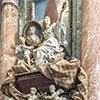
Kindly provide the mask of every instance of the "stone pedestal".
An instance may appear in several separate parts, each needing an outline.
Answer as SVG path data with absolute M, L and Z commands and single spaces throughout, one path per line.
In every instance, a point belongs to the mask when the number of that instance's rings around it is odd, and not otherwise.
M 82 64 L 84 68 L 87 72 L 89 80 L 89 99 L 87 100 L 100 100 L 100 0 L 83 0 L 83 19 L 82 23 L 83 21 L 82 30 Z
M 2 24 L 1 29 L 0 44 L 0 83 L 1 85 L 4 79 L 5 79 L 6 73 L 10 68 L 14 66 L 16 59 L 14 52 L 16 43 L 16 37 L 18 34 L 18 10 L 16 2 L 13 0 L 3 0 L 2 7 L 2 18 L 1 20 Z M 7 100 L 9 99 L 4 99 L 3 96 L 2 97 L 0 93 L 0 100 Z

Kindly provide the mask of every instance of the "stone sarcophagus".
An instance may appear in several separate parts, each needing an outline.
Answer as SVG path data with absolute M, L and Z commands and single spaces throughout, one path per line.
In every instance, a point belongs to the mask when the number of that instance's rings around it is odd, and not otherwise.
M 42 74 L 38 71 L 31 71 L 33 72 L 28 72 L 20 74 L 17 74 L 15 75 L 16 79 L 16 88 L 21 92 L 26 94 L 30 93 L 30 88 L 35 87 L 39 93 L 40 92 L 45 93 L 45 92 L 50 93 L 49 88 L 49 87 L 51 84 L 55 84 L 54 81 L 49 79 Z

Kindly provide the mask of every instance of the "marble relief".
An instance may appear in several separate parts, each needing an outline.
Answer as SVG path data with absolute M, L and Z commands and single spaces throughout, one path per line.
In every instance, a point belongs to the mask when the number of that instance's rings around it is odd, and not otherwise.
M 68 38 L 69 32 L 72 32 L 71 27 L 71 21 L 73 17 L 71 14 L 71 7 L 70 9 L 71 1 L 69 0 L 28 0 L 22 1 L 24 0 L 17 0 L 16 2 L 18 9 L 18 15 L 19 13 L 18 20 L 18 25 L 19 23 L 18 30 L 18 37 L 17 44 L 14 51 L 16 56 L 16 61 L 13 67 L 12 67 L 8 70 L 6 78 L 1 87 L 2 92 L 10 98 L 9 100 L 61 100 L 77 100 L 78 97 L 81 100 L 87 100 L 87 85 L 88 87 L 87 79 L 87 75 L 82 67 L 81 68 L 80 62 L 81 61 L 76 58 L 71 56 L 71 48 L 70 43 Z M 35 71 L 37 71 L 49 79 L 53 81 L 55 85 L 51 85 L 48 87 L 49 89 L 50 94 L 38 90 L 37 88 L 33 87 L 30 88 L 30 93 L 26 94 L 25 94 L 19 90 L 16 86 L 17 81 L 15 76 L 18 75 L 25 73 L 29 73 L 33 72 L 33 76 Z M 56 92 L 56 87 L 60 88 Z M 7 1 L 5 2 L 9 2 L 11 1 Z M 63 94 L 62 96 L 59 94 Z

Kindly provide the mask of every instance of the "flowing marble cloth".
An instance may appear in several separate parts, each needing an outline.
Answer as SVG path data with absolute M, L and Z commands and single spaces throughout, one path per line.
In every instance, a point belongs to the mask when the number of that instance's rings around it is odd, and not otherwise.
M 46 76 L 47 77 L 55 81 L 56 84 L 64 88 L 64 89 L 69 91 L 70 99 L 68 100 L 87 100 L 88 91 L 87 90 L 88 83 L 87 79 L 87 75 L 83 69 L 84 68 L 80 67 L 80 61 L 77 59 L 73 57 L 68 59 L 68 60 L 63 59 L 64 55 L 64 53 L 59 53 L 55 55 L 56 61 L 52 63 L 47 63 L 49 64 L 42 65 L 38 67 L 40 72 Z M 15 76 L 14 78 L 16 71 L 17 73 L 30 72 L 31 70 L 31 68 L 26 64 L 22 64 L 22 65 L 15 67 L 14 67 L 10 70 L 8 71 L 6 80 L 4 82 L 2 85 L 1 89 L 3 93 L 11 98 L 12 96 L 14 99 L 15 100 L 25 100 L 26 96 L 26 95 L 18 91 L 15 87 Z
M 84 70 L 80 65 L 80 61 L 77 59 L 73 57 L 72 57 L 67 60 L 63 59 L 63 58 L 52 64 L 51 63 L 47 65 L 43 65 L 39 67 L 40 72 L 44 74 L 47 77 L 54 80 L 54 82 L 58 85 L 62 87 L 67 91 L 71 91 L 69 93 L 70 95 L 69 100 L 87 100 L 88 91 L 87 90 L 88 86 L 87 75 Z M 57 58 L 59 58 L 59 55 L 57 55 Z

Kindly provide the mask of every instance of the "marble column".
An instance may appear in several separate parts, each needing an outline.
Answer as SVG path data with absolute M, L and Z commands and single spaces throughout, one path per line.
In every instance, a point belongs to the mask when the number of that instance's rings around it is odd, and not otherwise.
M 84 68 L 87 72 L 89 80 L 89 99 L 87 100 L 100 100 L 100 0 L 83 0 L 83 19 L 82 23 L 83 21 L 82 30 L 82 64 Z
M 16 0 L 3 0 L 1 8 L 2 10 L 2 17 L 1 21 L 2 23 L 1 27 L 0 40 L 0 86 L 5 78 L 6 74 L 6 73 L 10 68 L 14 66 L 16 59 L 15 54 L 14 52 L 16 43 L 16 39 L 18 32 L 18 9 L 17 5 Z M 6 97 L 5 99 L 1 93 L 0 92 L 0 100 L 8 100 Z

